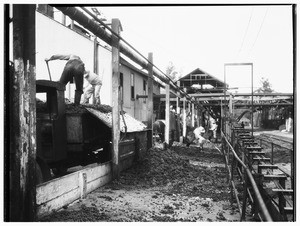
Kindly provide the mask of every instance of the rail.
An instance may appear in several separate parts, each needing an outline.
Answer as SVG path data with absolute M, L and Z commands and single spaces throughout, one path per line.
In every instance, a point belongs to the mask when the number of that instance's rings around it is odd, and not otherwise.
M 265 140 L 268 139 L 280 140 L 277 138 L 272 137 L 270 138 L 266 137 L 266 138 L 259 136 L 261 137 L 255 137 L 255 139 L 259 140 L 261 148 L 263 144 L 263 142 L 268 144 L 267 145 L 265 144 L 263 145 L 271 148 L 271 162 L 273 165 L 274 161 L 274 148 L 277 147 L 282 148 L 280 149 L 285 149 L 290 152 L 291 168 L 291 172 L 293 172 L 293 155 L 294 155 L 293 151 L 293 147 L 287 147 L 280 144 L 275 143 L 272 141 Z M 284 141 L 284 143 L 286 143 L 290 145 L 293 145 L 293 143 L 288 141 Z M 288 175 L 291 176 L 291 174 Z M 285 171 L 284 173 L 286 173 Z
M 245 171 L 248 177 L 244 179 L 249 181 L 252 187 L 256 201 L 261 212 L 265 220 L 268 221 L 272 222 L 273 221 L 264 201 L 259 191 L 259 189 L 251 172 L 247 165 L 239 158 L 234 149 L 230 143 L 227 139 L 222 130 L 221 134 L 228 146 L 235 159 L 239 162 Z M 237 200 L 239 210 L 241 211 L 240 202 L 236 193 L 236 190 L 234 184 L 233 177 L 231 176 L 232 172 L 231 173 L 228 164 L 228 160 L 224 150 L 224 155 L 226 163 L 226 166 L 230 176 L 229 177 L 231 184 L 232 188 L 235 192 L 236 202 Z M 244 209 L 246 205 L 244 202 L 243 205 L 241 220 L 244 220 L 244 215 L 245 209 Z M 245 198 L 244 201 L 245 203 Z

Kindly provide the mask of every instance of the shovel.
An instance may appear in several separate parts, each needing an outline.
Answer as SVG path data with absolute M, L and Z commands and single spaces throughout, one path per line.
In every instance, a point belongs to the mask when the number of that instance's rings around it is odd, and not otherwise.
M 45 61 L 47 65 L 48 73 L 49 73 L 50 81 L 52 81 L 50 70 L 49 68 L 48 61 Z

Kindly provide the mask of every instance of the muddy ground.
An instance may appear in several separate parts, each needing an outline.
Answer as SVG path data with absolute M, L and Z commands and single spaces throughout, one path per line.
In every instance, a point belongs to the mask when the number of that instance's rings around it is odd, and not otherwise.
M 54 222 L 58 221 L 69 222 L 170 222 L 176 221 L 183 222 L 211 221 L 216 222 L 237 221 L 241 220 L 236 203 L 230 204 L 231 197 L 229 185 L 227 182 L 227 173 L 224 167 L 222 155 L 215 149 L 212 144 L 206 144 L 201 152 L 198 147 L 192 146 L 188 148 L 176 142 L 170 149 L 164 150 L 158 147 L 155 147 L 149 150 L 146 156 L 142 161 L 138 162 L 131 168 L 121 173 L 120 178 L 102 187 L 87 195 L 85 199 L 79 200 L 61 210 L 39 220 L 46 222 Z M 242 189 L 241 185 L 238 189 Z

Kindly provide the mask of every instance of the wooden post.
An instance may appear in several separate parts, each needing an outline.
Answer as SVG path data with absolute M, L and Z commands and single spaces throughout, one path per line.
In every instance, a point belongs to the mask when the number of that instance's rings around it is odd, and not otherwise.
M 98 45 L 97 38 L 95 35 L 94 40 L 94 49 L 93 64 L 93 69 L 94 73 L 98 74 Z M 96 104 L 95 91 L 94 89 L 93 98 L 93 104 Z
M 183 136 L 185 139 L 186 135 L 186 96 L 184 96 L 183 101 Z M 186 88 L 184 88 L 185 93 L 186 92 Z
M 180 115 L 180 93 L 181 92 L 177 91 L 176 106 L 176 111 L 177 115 Z M 177 81 L 177 86 L 180 87 L 180 81 Z
M 120 53 L 119 49 L 120 43 L 120 38 L 113 34 L 112 37 L 112 135 L 113 139 L 112 156 L 112 164 L 113 178 L 119 178 L 119 152 L 120 130 L 120 112 L 119 105 L 120 107 L 119 88 L 119 76 L 120 72 L 119 68 L 120 58 L 119 60 Z M 121 29 L 120 21 L 117 19 L 112 19 L 112 29 L 115 33 L 119 35 L 120 33 L 120 27 Z
M 20 222 L 25 221 L 35 221 L 35 210 L 36 196 L 35 178 L 36 138 L 36 126 L 35 73 L 35 15 L 36 5 L 17 5 L 12 5 L 13 9 L 13 48 L 14 72 L 12 79 L 8 73 L 7 77 L 10 84 L 10 100 L 8 108 L 9 114 L 10 146 L 10 155 L 9 168 L 5 168 L 7 176 L 9 173 L 9 201 L 10 205 L 7 215 L 8 221 Z
M 64 14 L 62 14 L 62 24 L 65 25 L 66 25 L 66 15 Z
M 74 20 L 71 20 L 71 26 L 70 26 L 73 31 L 74 28 Z
M 192 118 L 192 122 L 191 120 L 192 126 L 193 128 L 195 125 L 195 119 L 194 121 L 195 115 L 195 107 L 193 102 L 191 106 L 192 106 L 192 116 L 191 114 Z
M 178 90 L 177 92 L 176 105 L 177 121 L 176 123 L 177 129 L 178 142 L 180 141 L 180 137 L 181 133 L 180 128 L 180 119 L 181 121 L 180 114 L 180 93 Z M 180 87 L 180 81 L 177 81 L 177 86 Z
M 197 125 L 200 126 L 201 126 L 202 123 L 201 122 L 202 117 L 201 114 L 202 110 L 201 112 L 201 108 L 198 104 L 197 113 Z
M 169 141 L 170 135 L 169 137 L 170 127 L 170 84 L 168 84 L 170 83 L 166 84 L 165 89 L 166 87 L 166 97 L 165 114 L 165 141 L 167 145 L 169 145 Z
M 150 63 L 148 63 L 148 91 L 147 108 L 147 112 L 148 130 L 149 128 L 148 137 L 148 149 L 152 147 L 153 137 L 153 63 L 153 53 L 148 53 L 148 59 Z
M 271 164 L 274 164 L 274 144 L 272 141 L 271 146 Z

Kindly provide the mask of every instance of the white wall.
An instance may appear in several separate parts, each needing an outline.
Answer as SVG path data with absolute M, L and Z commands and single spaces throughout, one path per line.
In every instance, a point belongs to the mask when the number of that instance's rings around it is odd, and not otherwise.
M 56 21 L 36 11 L 36 79 L 44 79 L 49 80 L 49 74 L 44 59 L 56 54 L 74 54 L 79 56 L 85 64 L 85 68 L 93 71 L 94 44 L 93 41 L 79 34 Z M 98 49 L 99 53 L 99 63 L 98 61 L 99 74 L 103 76 L 103 84 L 101 92 L 100 92 L 102 104 L 106 104 L 111 105 L 111 52 L 108 50 L 100 46 Z M 49 61 L 49 65 L 51 76 L 53 81 L 58 81 L 65 65 L 67 61 L 61 60 L 56 60 L 54 61 Z M 75 84 L 71 84 L 71 99 L 75 98 L 74 97 Z M 66 98 L 69 98 L 69 85 L 67 85 L 65 94 Z M 84 88 L 87 84 L 85 80 Z
M 36 80 L 41 79 L 50 80 L 46 64 L 44 59 L 56 54 L 74 54 L 79 56 L 85 64 L 85 68 L 93 71 L 94 53 L 94 41 L 83 36 L 54 20 L 36 11 Z M 131 100 L 130 95 L 130 73 L 133 72 L 135 76 L 135 94 L 143 95 L 143 81 L 144 77 L 137 72 L 130 69 L 126 66 L 121 66 L 120 70 L 124 75 L 124 110 L 134 117 L 142 121 L 147 121 L 147 105 L 144 101 L 144 99 L 135 100 Z M 98 67 L 99 75 L 102 76 L 103 84 L 100 93 L 101 103 L 112 106 L 112 91 L 111 87 L 112 73 L 112 54 L 110 50 L 99 45 L 98 50 Z M 65 65 L 67 61 L 61 60 L 55 60 L 53 61 L 49 61 L 49 65 L 51 76 L 53 81 L 58 81 Z M 68 85 L 66 87 L 65 97 L 73 101 L 74 97 L 75 84 Z M 154 85 L 154 92 L 159 94 L 159 88 Z M 38 95 L 38 98 L 45 99 L 45 95 Z M 84 87 L 88 85 L 85 80 Z

